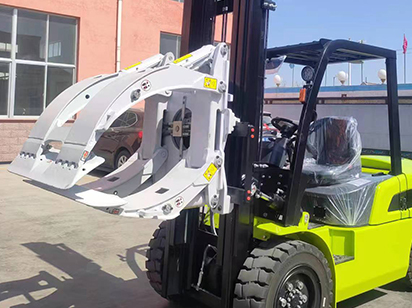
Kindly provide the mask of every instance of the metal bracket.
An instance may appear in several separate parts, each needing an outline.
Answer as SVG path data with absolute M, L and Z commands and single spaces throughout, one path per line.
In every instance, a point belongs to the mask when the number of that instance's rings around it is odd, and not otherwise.
M 262 8 L 271 11 L 276 11 L 277 7 L 277 5 L 274 1 L 268 0 L 264 0 L 263 3 Z
M 246 122 L 237 122 L 233 132 L 232 135 L 238 137 L 247 137 L 252 133 L 254 133 L 254 126 Z

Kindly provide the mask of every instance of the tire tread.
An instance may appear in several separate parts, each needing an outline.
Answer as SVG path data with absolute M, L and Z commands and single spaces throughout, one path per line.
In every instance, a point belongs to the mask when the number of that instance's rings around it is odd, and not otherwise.
M 150 284 L 156 292 L 160 295 L 162 295 L 162 279 L 163 261 L 163 257 L 165 248 L 166 238 L 166 222 L 163 221 L 155 231 L 154 231 L 152 239 L 149 242 L 149 248 L 146 252 L 147 261 L 146 262 L 146 275 L 149 280 Z
M 291 256 L 297 253 L 306 251 L 311 253 L 317 257 L 321 262 L 327 274 L 327 278 L 330 284 L 330 299 L 333 300 L 333 283 L 331 271 L 328 262 L 320 250 L 310 244 L 295 240 L 280 242 L 266 242 L 253 250 L 245 261 L 242 269 L 239 274 L 235 289 L 234 308 L 262 308 L 266 306 L 266 298 L 269 292 L 270 282 L 272 278 L 279 270 L 284 262 Z M 412 267 L 411 269 L 411 280 L 412 278 Z

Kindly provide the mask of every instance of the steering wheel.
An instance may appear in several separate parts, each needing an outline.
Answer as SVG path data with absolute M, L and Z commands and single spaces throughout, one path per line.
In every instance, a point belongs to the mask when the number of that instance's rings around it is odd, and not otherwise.
M 273 126 L 278 129 L 281 133 L 283 135 L 289 138 L 295 133 L 298 128 L 298 125 L 291 120 L 289 119 L 277 117 L 271 120 Z

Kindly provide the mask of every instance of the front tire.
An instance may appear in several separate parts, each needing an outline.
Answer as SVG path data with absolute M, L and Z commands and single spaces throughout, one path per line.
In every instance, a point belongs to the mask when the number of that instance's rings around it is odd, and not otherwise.
M 147 257 L 146 266 L 147 271 L 146 274 L 152 287 L 159 295 L 163 297 L 163 274 L 164 258 L 164 254 L 166 243 L 166 221 L 163 221 L 155 231 L 152 238 L 149 243 L 149 248 L 146 252 L 146 259 Z M 183 302 L 188 299 L 183 295 L 174 295 L 172 296 L 165 297 L 168 300 L 174 302 Z
M 149 241 L 149 248 L 146 253 L 147 260 L 146 265 L 147 272 L 146 273 L 150 283 L 153 288 L 158 294 L 162 295 L 162 282 L 163 260 L 166 241 L 166 222 L 162 222 L 153 234 L 153 238 Z
M 285 307 L 292 308 L 330 308 L 333 302 L 333 283 L 329 266 L 323 254 L 316 247 L 301 241 L 288 241 L 280 243 L 267 242 L 254 249 L 244 263 L 243 269 L 240 271 L 235 288 L 234 308 L 281 308 Z

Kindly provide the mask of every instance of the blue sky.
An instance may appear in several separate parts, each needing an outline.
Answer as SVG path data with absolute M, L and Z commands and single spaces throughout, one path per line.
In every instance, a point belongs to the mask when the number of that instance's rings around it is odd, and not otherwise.
M 320 38 L 341 39 L 350 39 L 354 41 L 364 40 L 369 44 L 390 48 L 398 51 L 398 83 L 403 83 L 404 64 L 402 50 L 403 36 L 405 32 L 409 43 L 407 67 L 407 82 L 412 83 L 412 0 L 395 0 L 391 1 L 373 0 L 347 0 L 343 1 L 319 0 L 314 1 L 302 0 L 277 0 L 278 7 L 277 11 L 270 14 L 268 47 L 272 47 L 314 41 Z M 379 69 L 386 67 L 383 60 L 365 62 L 364 69 L 364 75 L 369 82 L 380 83 L 377 73 Z M 333 78 L 341 70 L 348 72 L 348 64 L 330 65 L 328 71 L 327 85 L 332 86 Z M 283 86 L 292 86 L 292 71 L 287 63 L 281 69 L 279 73 L 283 80 Z M 352 85 L 358 85 L 361 81 L 361 74 L 360 65 L 352 64 Z M 300 76 L 301 67 L 295 66 L 295 83 L 302 84 Z M 273 75 L 267 75 L 266 86 L 274 86 Z

